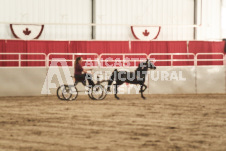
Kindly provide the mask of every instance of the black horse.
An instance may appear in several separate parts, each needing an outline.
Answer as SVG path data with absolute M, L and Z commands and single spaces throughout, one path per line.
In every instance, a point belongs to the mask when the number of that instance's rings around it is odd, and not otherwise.
M 136 72 L 119 71 L 116 68 L 113 72 L 109 80 L 108 81 L 108 91 L 110 91 L 110 86 L 112 85 L 113 81 L 116 81 L 115 88 L 115 98 L 118 99 L 120 98 L 117 95 L 117 90 L 118 86 L 122 85 L 125 82 L 132 84 L 139 84 L 141 86 L 140 90 L 141 96 L 144 100 L 145 98 L 143 94 L 143 93 L 147 88 L 148 87 L 144 84 L 146 75 L 149 68 L 155 70 L 156 68 L 156 67 L 153 63 L 148 60 L 145 62 L 141 62 L 138 67 L 135 71 Z M 144 90 L 143 88 L 144 86 Z

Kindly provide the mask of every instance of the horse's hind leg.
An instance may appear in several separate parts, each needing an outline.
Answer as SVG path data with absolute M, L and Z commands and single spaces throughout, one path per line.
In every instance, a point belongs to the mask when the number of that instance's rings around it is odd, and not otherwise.
M 112 73 L 112 74 L 109 79 L 108 81 L 108 85 L 107 90 L 108 92 L 112 91 L 110 89 L 110 87 L 112 84 L 114 80 L 117 76 L 118 71 L 117 70 L 116 68 Z
M 118 95 L 117 97 L 117 91 L 118 93 L 117 89 L 118 85 L 116 83 L 115 86 L 115 97 L 118 101 L 119 99 Z
M 124 81 L 118 81 L 120 80 L 116 81 L 115 88 L 115 98 L 119 100 L 119 97 L 117 95 L 118 91 L 118 87 L 124 83 Z

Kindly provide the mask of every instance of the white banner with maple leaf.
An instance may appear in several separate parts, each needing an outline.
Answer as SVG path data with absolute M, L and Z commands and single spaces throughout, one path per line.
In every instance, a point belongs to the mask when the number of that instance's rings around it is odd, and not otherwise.
M 22 24 L 10 24 L 10 27 L 11 31 L 15 38 L 24 39 L 22 40 L 27 40 L 38 39 L 41 35 L 44 28 L 44 25 L 38 25 Z
M 134 37 L 135 38 L 139 40 L 150 41 L 158 38 L 159 34 L 160 34 L 161 28 L 160 26 L 131 26 L 131 30 Z

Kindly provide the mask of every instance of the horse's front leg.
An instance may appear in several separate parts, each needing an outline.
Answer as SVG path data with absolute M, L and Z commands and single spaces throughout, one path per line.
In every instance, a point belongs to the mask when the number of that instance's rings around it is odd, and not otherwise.
M 143 87 L 145 87 L 143 91 L 144 92 L 147 88 L 148 87 L 144 84 L 143 83 Z
M 145 91 L 147 88 L 148 87 L 144 84 L 141 84 L 141 88 L 143 85 L 144 89 L 142 87 L 139 92 L 140 92 L 140 93 Z
M 147 86 L 143 84 L 142 84 L 140 89 L 141 95 L 142 98 L 145 99 L 146 99 L 143 94 L 143 92 L 146 90 Z M 143 87 L 145 87 L 144 91 L 143 89 Z

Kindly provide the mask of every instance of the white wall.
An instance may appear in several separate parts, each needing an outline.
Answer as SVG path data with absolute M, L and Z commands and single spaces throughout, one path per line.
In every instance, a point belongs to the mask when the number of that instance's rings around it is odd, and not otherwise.
M 225 71 L 225 66 L 198 66 L 197 69 L 197 93 L 226 93 L 226 87 L 225 82 L 226 78 Z M 207 75 L 209 76 L 206 76 Z
M 222 29 L 221 27 L 222 31 L 222 38 L 226 39 L 226 0 L 222 0 L 222 5 L 223 3 L 222 8 L 222 19 L 221 17 L 222 21 Z
M 194 23 L 194 0 L 96 0 L 96 24 L 118 24 L 141 25 L 193 25 Z M 111 26 L 98 26 L 96 29 L 96 35 L 97 39 L 124 39 L 122 40 L 134 39 L 131 33 L 130 27 L 126 26 L 121 27 L 117 26 L 109 27 Z M 163 27 L 158 39 L 159 40 L 188 40 L 193 39 L 194 33 L 194 28 L 177 28 L 179 27 L 171 28 Z
M 0 0 L 0 22 L 7 22 L 18 23 L 22 22 L 37 23 L 68 23 L 87 24 L 91 23 L 91 0 Z M 40 39 L 48 39 L 52 40 L 65 39 L 85 39 L 89 40 L 91 37 L 91 26 L 74 26 L 66 25 L 68 26 L 50 25 L 46 25 L 42 35 Z M 8 24 L 0 24 L 0 39 L 6 39 L 13 38 Z
M 194 66 L 188 66 L 178 67 L 174 66 L 176 67 L 157 67 L 157 70 L 153 71 L 156 72 L 153 77 L 155 77 L 155 78 L 151 78 L 151 76 L 148 77 L 150 77 L 149 88 L 149 93 L 152 94 L 195 94 L 196 92 L 196 78 L 195 71 L 196 67 Z M 168 78 L 169 79 L 172 75 L 173 73 L 177 73 L 177 76 L 178 80 L 172 79 L 171 80 L 162 80 L 162 73 L 163 75 L 165 71 L 166 72 L 170 74 Z M 156 76 L 159 74 L 159 79 L 155 81 Z M 202 85 L 204 84 L 199 83 Z M 181 74 L 181 78 L 180 76 Z
M 43 87 L 43 80 L 45 79 L 46 75 L 46 68 L 25 68 L 11 67 L 9 68 L 0 68 L 0 74 L 1 72 L 0 81 L 1 85 L 0 86 L 0 96 L 39 96 L 41 95 L 41 91 Z
M 157 67 L 157 70 L 151 70 L 155 73 L 153 77 L 150 73 L 146 81 L 146 85 L 149 87 L 145 93 L 154 94 L 202 94 L 213 93 L 226 94 L 226 89 L 225 76 L 226 78 L 225 70 L 225 66 L 197 66 L 199 67 L 191 66 L 185 66 L 181 67 L 171 66 L 166 67 Z M 32 68 L 17 68 L 12 67 L 10 68 L 0 68 L 0 74 L 1 72 L 0 81 L 0 96 L 39 96 L 47 94 L 49 88 L 51 95 L 56 95 L 57 86 L 58 88 L 62 83 L 60 83 L 61 80 L 57 78 L 58 76 L 49 77 L 47 81 L 50 83 L 52 88 L 48 87 L 48 83 L 45 83 L 47 72 L 47 68 L 38 68 L 40 67 Z M 65 75 L 62 69 L 63 68 L 59 68 L 60 77 L 62 78 L 63 83 L 71 85 L 71 83 L 67 83 L 66 77 L 70 78 L 73 73 L 73 68 L 69 67 L 70 74 Z M 115 68 L 100 68 L 95 71 L 102 71 L 104 75 L 107 70 L 112 72 Z M 121 86 L 120 91 L 127 95 L 128 91 L 128 85 L 124 84 L 125 87 Z M 168 80 L 162 80 L 162 76 L 163 72 L 169 72 Z M 173 79 L 169 80 L 173 72 L 176 72 L 179 80 Z M 84 90 L 84 86 L 78 85 L 78 90 Z M 134 71 L 136 68 L 127 68 L 130 71 Z M 187 80 L 181 80 L 179 71 L 182 73 L 181 77 Z M 129 91 L 129 94 L 134 94 L 135 91 Z M 159 80 L 157 77 L 159 73 Z M 121 69 L 125 70 L 125 68 L 121 68 Z M 56 88 L 53 88 L 55 84 Z M 41 94 L 42 91 L 45 94 Z M 108 78 L 110 75 L 107 75 Z M 104 83 L 105 86 L 107 83 Z
M 203 6 L 202 11 L 202 21 L 199 20 L 198 22 L 201 23 L 201 27 L 197 28 L 197 40 L 217 40 L 222 39 L 221 23 L 221 9 L 222 5 L 221 0 L 203 0 L 202 2 Z M 200 9 L 199 12 L 200 14 Z
M 194 40 L 194 27 L 179 27 L 176 25 L 194 25 L 194 4 L 195 0 L 93 0 L 95 4 L 94 15 L 95 24 L 119 24 L 138 25 L 147 24 L 154 25 L 158 24 L 163 25 L 175 25 L 175 27 L 163 27 L 158 39 L 159 40 Z M 59 24 L 63 23 L 80 24 L 90 24 L 92 21 L 92 0 L 0 0 L 0 39 L 11 39 L 13 38 L 8 24 L 1 24 L 1 22 L 14 23 L 28 22 L 31 23 L 52 23 Z M 202 13 L 202 27 L 197 28 L 196 39 L 199 40 L 211 40 L 222 39 L 221 20 L 221 0 L 202 0 L 203 5 L 202 12 L 201 14 L 201 5 L 198 8 L 198 23 L 201 23 L 201 15 Z M 91 26 L 65 25 L 46 25 L 43 33 L 40 39 L 51 40 L 90 40 L 92 37 L 92 30 Z M 97 40 L 134 40 L 134 39 L 129 26 L 97 26 L 95 29 L 95 35 Z M 197 0 L 200 4 L 201 0 Z

